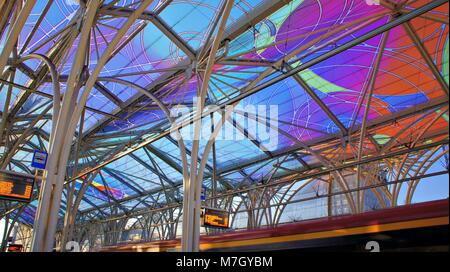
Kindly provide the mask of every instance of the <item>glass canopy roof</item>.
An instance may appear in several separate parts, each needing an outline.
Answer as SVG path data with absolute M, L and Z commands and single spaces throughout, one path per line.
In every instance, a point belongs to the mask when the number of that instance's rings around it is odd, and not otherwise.
M 260 105 L 277 107 L 278 138 L 276 143 L 267 142 L 259 135 L 249 135 L 246 124 L 238 122 L 245 114 L 238 112 L 226 121 L 225 127 L 237 128 L 236 141 L 216 140 L 214 160 L 211 154 L 206 167 L 205 185 L 209 187 L 215 166 L 220 191 L 263 182 L 273 172 L 274 163 L 282 165 L 275 175 L 283 178 L 292 171 L 304 171 L 321 164 L 316 157 L 294 151 L 307 144 L 329 160 L 346 160 L 355 155 L 356 147 L 340 145 L 345 133 L 354 133 L 356 138 L 363 123 L 369 87 L 374 89 L 366 121 L 370 138 L 364 145 L 366 154 L 394 141 L 399 145 L 409 143 L 418 137 L 422 143 L 442 140 L 448 127 L 448 114 L 430 107 L 448 100 L 448 95 L 436 79 L 433 69 L 437 70 L 448 86 L 449 70 L 448 3 L 410 21 L 413 33 L 421 42 L 428 55 L 424 56 L 405 27 L 401 25 L 321 61 L 313 66 L 238 101 L 237 106 Z M 218 0 L 162 0 L 153 2 L 146 11 L 129 29 L 103 69 L 87 101 L 84 113 L 73 142 L 73 150 L 77 150 L 78 157 L 71 156 L 66 178 L 79 192 L 85 183 L 91 182 L 80 204 L 80 213 L 97 212 L 97 217 L 108 217 L 110 205 L 116 205 L 125 212 L 182 201 L 182 176 L 179 146 L 168 131 L 169 123 L 163 111 L 136 87 L 143 88 L 156 96 L 170 109 L 182 105 L 194 112 L 194 99 L 201 84 L 201 77 L 211 42 L 217 32 L 215 23 L 220 16 L 225 1 Z M 259 86 L 305 63 L 317 59 L 395 19 L 395 12 L 382 5 L 371 5 L 359 0 L 299 0 L 287 1 L 235 0 L 213 68 L 207 95 L 207 105 L 226 105 L 247 91 Z M 40 85 L 34 85 L 42 65 L 41 61 L 29 60 L 21 64 L 16 72 L 9 105 L 5 105 L 8 85 L 4 84 L 0 90 L 0 109 L 7 108 L 14 116 L 12 139 L 17 139 L 31 125 L 33 130 L 5 168 L 20 172 L 31 172 L 30 162 L 34 149 L 47 149 L 51 127 L 53 86 L 50 77 L 44 77 Z M 37 1 L 18 39 L 18 55 L 41 54 L 54 59 L 60 74 L 61 93 L 65 93 L 66 83 L 79 41 L 75 34 L 80 15 L 80 5 L 74 0 Z M 137 0 L 104 1 L 90 35 L 87 73 L 92 72 L 101 56 L 129 15 L 141 2 Z M 36 200 L 27 206 L 21 216 L 23 223 L 32 224 L 37 204 Z M 420 0 L 404 7 L 404 13 L 431 2 Z M 211 127 L 211 116 L 205 116 L 203 126 Z M 1 35 L 0 48 L 4 48 L 7 35 Z M 380 54 L 377 76 L 371 77 Z M 66 204 L 66 191 L 60 213 L 63 217 Z M 186 150 L 190 153 L 192 142 L 186 140 Z M 425 136 L 418 131 L 430 124 Z M 201 154 L 207 141 L 200 141 Z M 3 157 L 9 151 L 2 145 Z M 9 25 L 2 32 L 8 34 Z M 40 120 L 34 123 L 35 118 L 41 115 Z

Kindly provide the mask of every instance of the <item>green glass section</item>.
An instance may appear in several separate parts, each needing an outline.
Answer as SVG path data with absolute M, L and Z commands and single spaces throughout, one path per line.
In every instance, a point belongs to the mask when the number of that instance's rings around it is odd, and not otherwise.
M 443 66 L 442 71 L 444 78 L 448 86 L 449 82 L 449 37 L 447 37 L 446 43 L 445 43 L 443 56 L 442 65 Z
M 449 122 L 449 115 L 445 113 L 442 115 L 442 118 L 447 122 Z M 436 113 L 439 114 L 441 113 L 441 110 L 437 110 Z
M 315 73 L 309 69 L 307 69 L 297 74 L 308 84 L 308 85 L 326 94 L 330 93 L 339 92 L 348 92 L 349 90 L 347 89 L 334 84 L 331 82 L 319 76 Z M 297 62 L 292 65 L 293 67 L 294 68 L 301 64 L 300 62 Z
M 387 143 L 390 139 L 390 136 L 382 134 L 375 134 L 377 135 L 373 135 L 373 137 L 375 140 L 379 145 L 383 145 Z
M 312 71 L 308 69 L 298 74 L 303 78 L 301 79 L 305 80 L 308 84 L 308 85 L 313 87 L 318 90 L 319 90 L 324 93 L 343 92 L 347 92 L 348 90 L 344 88 L 334 84 L 312 72 Z
M 289 5 L 285 6 L 267 18 L 272 23 L 277 31 L 279 30 L 282 25 L 295 9 L 302 4 L 304 0 L 295 0 Z M 259 48 L 267 46 L 275 42 L 276 35 L 272 34 L 270 28 L 267 24 L 262 24 L 259 30 L 259 35 L 257 35 L 255 43 L 256 48 Z M 258 51 L 258 53 L 264 52 L 265 48 Z

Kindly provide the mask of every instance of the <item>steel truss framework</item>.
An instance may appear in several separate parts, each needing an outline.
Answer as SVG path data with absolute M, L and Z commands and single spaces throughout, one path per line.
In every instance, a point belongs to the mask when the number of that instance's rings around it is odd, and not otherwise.
M 203 184 L 209 188 L 205 204 L 230 211 L 233 228 L 254 228 L 316 217 L 352 213 L 412 203 L 419 184 L 426 185 L 432 177 L 448 174 L 448 59 L 448 6 L 448 1 L 380 1 L 381 5 L 370 9 L 361 1 L 350 1 L 354 14 L 333 24 L 321 22 L 302 30 L 291 25 L 290 21 L 315 11 L 318 3 L 331 9 L 348 5 L 347 1 L 249 1 L 247 9 L 240 1 L 226 0 L 213 4 L 207 1 L 191 4 L 186 1 L 110 1 L 92 0 L 67 3 L 61 0 L 37 1 L 0 1 L 0 8 L 6 15 L 1 18 L 0 92 L 2 101 L 0 132 L 1 168 L 33 174 L 29 162 L 33 149 L 46 150 L 50 153 L 49 163 L 31 204 L 1 202 L 0 218 L 7 219 L 2 244 L 3 249 L 16 221 L 22 225 L 19 235 L 24 242 L 30 235 L 25 226 L 33 228 L 32 251 L 48 251 L 69 241 L 78 241 L 88 250 L 136 239 L 147 241 L 171 239 L 182 235 L 183 251 L 198 251 L 199 232 L 214 233 L 218 231 L 200 228 L 200 191 Z M 281 107 L 277 130 L 281 143 L 274 150 L 237 119 L 244 116 L 263 126 L 272 127 L 255 115 L 237 111 L 232 113 L 228 107 L 255 103 L 268 104 L 270 100 Z M 181 7 L 194 7 L 186 17 L 199 15 L 195 12 L 205 6 L 212 10 L 205 30 L 194 35 L 170 18 Z M 229 125 L 239 131 L 245 140 L 226 144 L 216 139 L 222 127 Z M 341 78 L 356 78 L 364 69 L 364 77 L 357 92 L 343 93 L 358 89 L 321 70 L 331 68 L 342 73 Z M 292 111 L 284 111 L 286 101 L 275 99 L 293 91 L 302 93 L 306 104 L 294 105 Z M 212 129 L 206 140 L 188 140 L 178 137 L 186 127 L 192 127 L 194 136 L 199 136 L 204 125 Z M 62 7 L 74 9 L 48 31 L 49 17 Z M 183 119 L 171 117 L 170 111 L 178 106 L 188 107 L 190 115 Z M 363 67 L 364 54 L 372 56 L 366 67 L 346 73 L 342 65 Z M 148 50 L 170 50 L 162 47 L 169 47 L 173 57 L 148 55 Z M 338 104 L 351 102 L 355 105 L 348 118 Z M 396 104 L 388 98 L 401 97 L 405 93 L 411 95 Z M 401 65 L 394 63 L 398 57 L 408 60 Z M 420 95 L 411 91 L 411 85 L 421 90 Z M 441 162 L 447 162 L 441 170 L 436 170 Z M 432 44 L 434 33 L 441 38 Z M 200 99 L 193 102 L 190 98 L 195 95 Z M 167 42 L 156 47 L 161 39 Z M 295 95 L 287 99 L 299 100 Z M 412 77 L 421 79 L 417 84 Z

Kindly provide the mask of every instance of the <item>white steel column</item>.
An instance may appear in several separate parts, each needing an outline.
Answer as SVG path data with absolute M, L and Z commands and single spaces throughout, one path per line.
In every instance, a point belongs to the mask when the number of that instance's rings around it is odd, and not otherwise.
M 55 198 L 62 194 L 62 190 L 60 191 L 56 190 L 57 183 L 63 183 L 60 177 L 64 178 L 65 171 L 58 171 L 61 164 L 66 165 L 66 163 L 60 160 L 60 155 L 64 148 L 67 152 L 70 149 L 71 145 L 64 145 L 64 141 L 66 136 L 71 139 L 71 137 L 65 133 L 68 127 L 68 122 L 73 111 L 80 87 L 79 80 L 82 73 L 87 48 L 87 44 L 90 34 L 90 30 L 93 24 L 100 2 L 100 0 L 89 1 L 82 27 L 80 40 L 74 62 L 72 63 L 71 72 L 67 84 L 67 88 L 56 124 L 52 124 L 57 128 L 51 130 L 60 133 L 56 133 L 49 146 L 49 156 L 48 163 L 41 188 L 38 208 L 37 208 L 33 234 L 32 247 L 32 251 L 37 252 L 45 251 L 49 252 L 53 250 L 55 233 L 50 230 L 49 227 L 51 221 L 57 219 L 59 206 L 60 203 L 56 203 Z M 54 213 L 56 205 L 58 208 Z
M 42 213 L 42 216 L 48 218 L 40 219 L 45 223 L 45 227 L 37 226 L 43 232 L 35 234 L 37 238 L 34 242 L 33 251 L 48 251 L 52 250 L 54 241 L 62 193 L 64 184 L 65 172 L 73 138 L 78 122 L 91 91 L 96 82 L 98 77 L 104 66 L 110 59 L 111 55 L 132 25 L 154 0 L 146 0 L 133 12 L 117 32 L 114 38 L 109 44 L 98 61 L 94 70 L 87 80 L 80 98 L 77 103 L 78 93 L 80 88 L 79 84 L 86 53 L 87 43 L 91 28 L 102 1 L 98 0 L 90 0 L 88 4 L 85 21 L 81 32 L 81 36 L 77 53 L 67 84 L 68 88 L 64 97 L 63 103 L 59 117 L 56 131 L 60 132 L 55 139 L 50 149 L 48 178 L 53 182 L 47 180 L 45 189 L 46 193 L 41 194 L 43 209 L 38 210 L 38 213 Z M 38 241 L 45 241 L 44 246 Z
M 189 175 L 189 180 L 184 180 L 183 213 L 182 246 L 182 251 L 189 252 L 199 252 L 200 214 L 200 194 L 202 183 L 202 167 L 204 168 L 206 164 L 202 164 L 198 168 L 199 148 L 199 144 L 201 132 L 202 118 L 205 100 L 209 84 L 209 80 L 216 57 L 216 54 L 219 47 L 222 35 L 225 29 L 228 18 L 235 0 L 228 0 L 225 5 L 220 24 L 215 38 L 212 45 L 209 55 L 199 95 L 195 117 L 194 128 L 194 136 L 191 154 L 191 167 Z M 209 152 L 205 149 L 202 160 L 208 157 Z
M 369 82 L 366 90 L 368 93 L 362 122 L 361 127 L 359 143 L 357 152 L 357 160 L 360 162 L 363 156 L 364 142 L 366 138 L 366 132 L 367 128 L 368 116 L 370 111 L 371 103 L 376 81 L 377 76 L 383 55 L 389 36 L 390 31 L 388 31 L 384 33 L 383 32 L 378 52 L 371 73 Z M 359 189 L 356 198 L 357 207 L 357 212 L 360 213 L 364 211 L 364 201 L 363 199 L 364 195 Z M 358 189 L 360 188 L 362 184 L 361 185 L 362 171 L 362 166 L 358 164 L 357 169 L 357 178 L 356 185 Z M 360 101 L 364 104 L 364 99 Z M 363 186 L 365 186 L 366 181 L 365 180 Z
M 21 31 L 32 9 L 35 4 L 36 0 L 29 0 L 21 10 L 15 12 L 16 16 L 12 16 L 11 21 L 11 27 L 9 31 L 5 42 L 4 47 L 0 55 L 0 78 L 4 78 L 7 74 L 5 70 L 9 58 L 14 48 L 17 44 L 18 39 Z M 0 125 L 0 144 L 3 139 L 3 132 L 6 126 L 6 119 L 8 116 L 8 110 L 9 102 L 11 98 L 11 88 L 8 92 L 7 97 L 5 103 L 5 107 L 2 114 L 2 119 Z M 14 81 L 14 71 L 11 76 L 11 80 Z M 5 14 L 2 16 L 9 16 L 9 14 Z M 2 2 L 1 7 L 5 6 Z M 7 18 L 4 22 L 6 24 L 7 22 Z M 18 10 L 19 6 L 16 7 Z
M 36 0 L 27 0 L 23 8 L 20 12 L 17 18 L 12 26 L 10 30 L 2 52 L 0 56 L 0 75 L 3 74 L 6 65 L 9 57 L 16 43 L 20 33 L 27 20 L 30 13 L 36 2 Z

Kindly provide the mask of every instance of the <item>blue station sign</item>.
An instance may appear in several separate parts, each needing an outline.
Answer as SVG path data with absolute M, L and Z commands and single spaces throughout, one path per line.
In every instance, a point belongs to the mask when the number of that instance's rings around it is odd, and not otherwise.
M 33 156 L 31 164 L 32 167 L 40 169 L 45 169 L 47 163 L 48 153 L 43 151 L 35 150 Z

